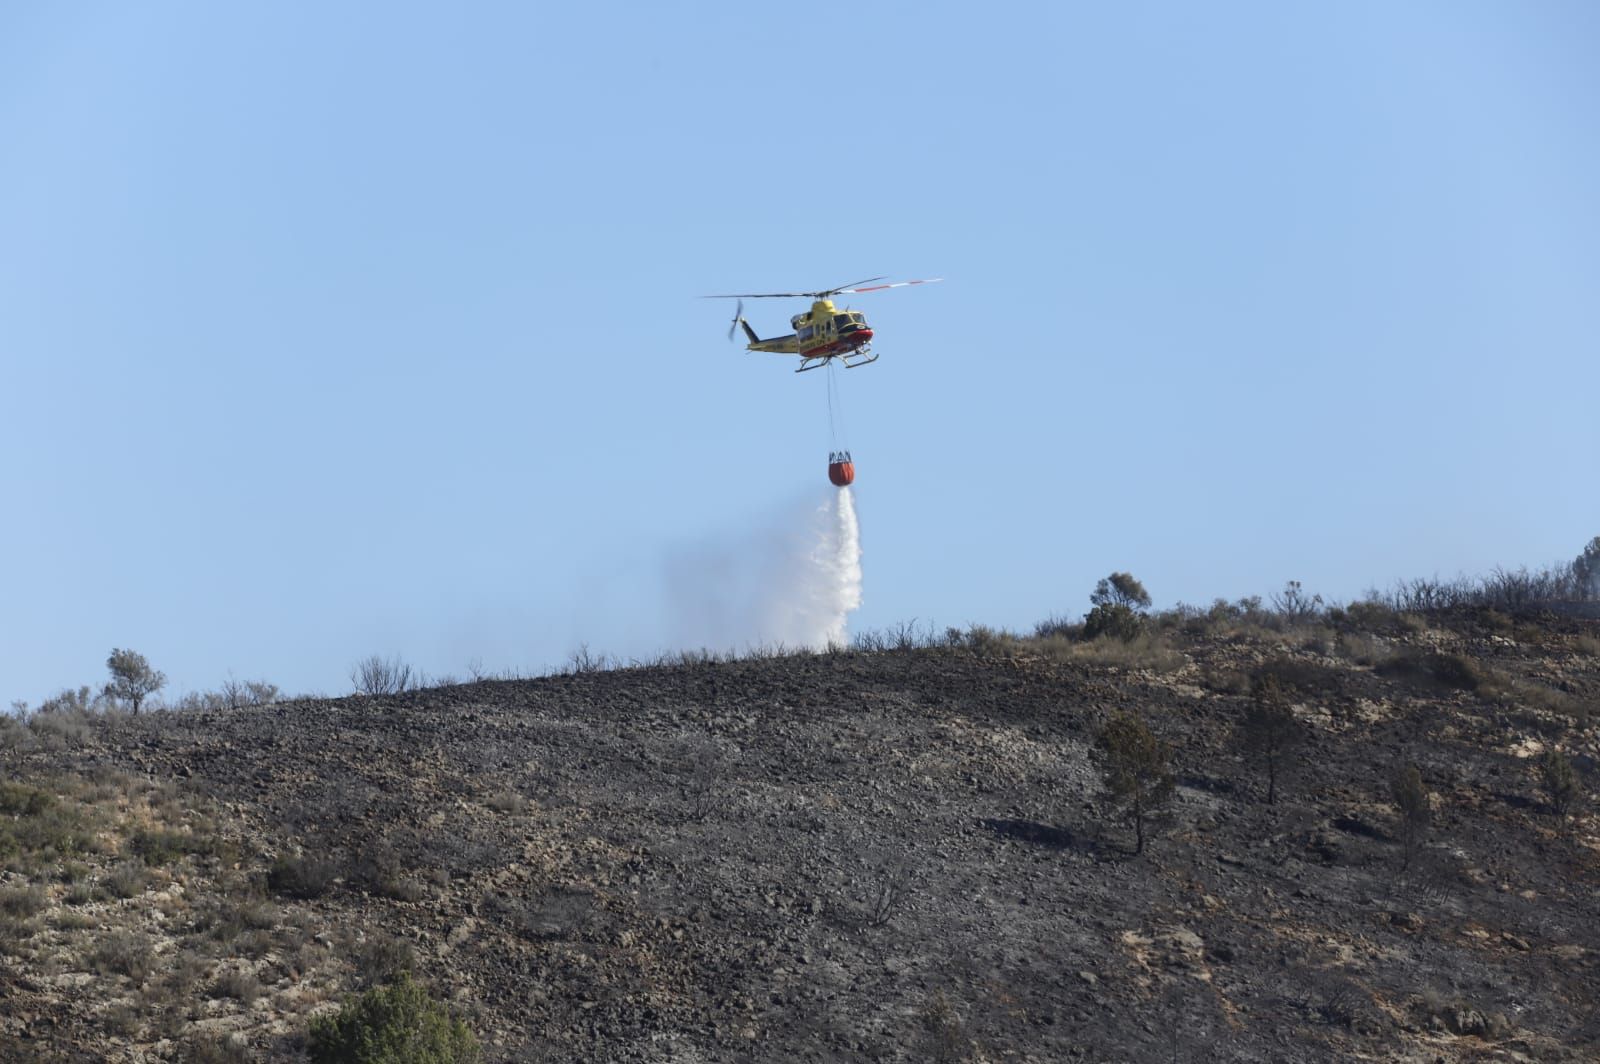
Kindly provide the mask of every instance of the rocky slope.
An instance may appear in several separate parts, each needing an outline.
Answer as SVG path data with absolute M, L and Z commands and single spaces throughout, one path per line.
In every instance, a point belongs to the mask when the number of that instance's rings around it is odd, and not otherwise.
M 1170 1060 L 1580 1060 L 1600 1055 L 1600 928 L 1595 919 L 1600 843 L 1586 808 L 1554 816 L 1534 768 L 1548 746 L 1567 753 L 1592 791 L 1597 737 L 1586 711 L 1600 702 L 1600 622 L 1471 614 L 1419 618 L 1377 614 L 1272 629 L 1194 619 L 1130 647 L 972 633 L 957 645 L 679 664 L 214 712 L 32 721 L 0 729 L 6 771 L 0 891 L 0 1057 L 9 1060 L 299 1060 L 309 1016 L 408 967 L 467 1020 L 493 1061 Z M 1137 712 L 1171 745 L 1177 793 L 1144 855 L 1103 803 L 1094 735 L 1114 710 Z M 1275 806 L 1234 740 L 1253 676 L 1278 675 L 1308 733 Z M 1419 766 L 1433 814 L 1413 853 L 1401 844 L 1388 781 L 1405 762 Z

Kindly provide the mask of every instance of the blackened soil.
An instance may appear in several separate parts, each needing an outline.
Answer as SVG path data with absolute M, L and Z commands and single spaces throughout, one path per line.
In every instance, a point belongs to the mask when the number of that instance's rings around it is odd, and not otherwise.
M 260 887 L 274 858 L 307 854 L 334 862 L 337 877 L 312 899 L 276 898 L 284 918 L 333 944 L 312 969 L 270 982 L 255 1005 L 219 1012 L 262 1059 L 296 1058 L 307 1019 L 363 983 L 361 942 L 398 943 L 418 974 L 467 1018 L 493 1060 L 741 1061 L 1580 1060 L 1600 1053 L 1600 931 L 1595 820 L 1551 814 L 1532 766 L 1550 743 L 1592 767 L 1596 740 L 1569 712 L 1597 702 L 1600 663 L 1578 650 L 1600 622 L 1568 620 L 1528 642 L 1445 625 L 1376 640 L 1388 653 L 1461 654 L 1557 701 L 1460 688 L 1411 667 L 1381 669 L 1301 645 L 1293 632 L 1202 636 L 1174 644 L 1187 662 L 1167 673 L 1087 664 L 1023 643 L 993 656 L 956 648 L 785 657 L 471 684 L 392 697 L 299 702 L 222 714 L 148 714 L 100 725 L 84 746 L 24 758 L 16 772 L 115 770 L 179 783 L 239 843 L 238 872 Z M 1142 855 L 1103 802 L 1093 736 L 1113 710 L 1138 712 L 1172 745 L 1177 795 Z M 48 980 L 31 969 L 12 976 L 13 1009 L 35 1017 L 27 1037 L 66 1056 L 171 1059 L 183 1034 L 118 1041 L 106 1033 L 93 981 Z M 1242 759 L 1231 736 L 1248 700 L 1206 679 L 1268 667 L 1287 681 L 1308 733 L 1269 807 L 1259 767 Z M 1432 820 L 1409 855 L 1388 790 L 1395 767 L 1414 761 L 1432 793 Z M 221 868 L 190 877 L 190 899 L 224 881 Z

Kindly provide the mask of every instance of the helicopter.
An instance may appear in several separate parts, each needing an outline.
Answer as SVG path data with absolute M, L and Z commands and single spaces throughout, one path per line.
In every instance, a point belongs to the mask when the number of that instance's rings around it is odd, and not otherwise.
M 836 357 L 849 369 L 875 362 L 879 356 L 871 351 L 870 344 L 874 334 L 861 313 L 837 308 L 831 297 L 842 294 L 855 294 L 938 282 L 942 277 L 885 284 L 871 284 L 885 278 L 875 277 L 831 289 L 814 292 L 717 295 L 703 298 L 734 298 L 740 300 L 728 334 L 730 342 L 737 328 L 742 327 L 749 340 L 747 350 L 800 356 L 801 362 L 796 373 L 819 368 Z M 792 334 L 764 339 L 759 337 L 742 314 L 744 298 L 808 298 L 813 300 L 811 309 L 791 317 Z

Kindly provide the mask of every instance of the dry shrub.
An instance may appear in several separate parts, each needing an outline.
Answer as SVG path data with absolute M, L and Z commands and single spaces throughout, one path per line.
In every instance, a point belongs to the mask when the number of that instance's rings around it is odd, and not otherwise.
M 1503 1013 L 1496 1011 L 1483 1011 L 1462 1000 L 1448 998 L 1431 988 L 1420 995 L 1413 1007 L 1413 1012 L 1424 1026 L 1436 1031 L 1447 1031 L 1458 1036 L 1473 1036 L 1486 1039 L 1500 1039 L 1509 1034 L 1514 1026 Z
M 488 808 L 500 813 L 512 815 L 521 815 L 526 812 L 529 804 L 527 798 L 517 792 L 509 790 L 502 790 L 490 795 L 485 801 Z
M 1248 696 L 1251 692 L 1251 679 L 1247 673 L 1236 668 L 1211 664 L 1204 667 L 1201 674 L 1201 684 L 1205 689 L 1218 694 L 1238 696 Z
M 1491 679 L 1489 672 L 1470 659 L 1458 654 L 1426 650 L 1408 649 L 1376 667 L 1375 671 L 1384 676 L 1421 685 L 1476 692 Z
M 1281 657 L 1268 660 L 1251 671 L 1252 688 L 1270 679 L 1288 691 L 1315 694 L 1325 692 L 1338 693 L 1346 670 L 1300 659 Z
M 922 1059 L 938 1064 L 954 1064 L 967 1058 L 972 1047 L 959 1014 L 942 990 L 936 990 L 925 1002 L 919 1017 L 925 1041 L 925 1054 Z
M 1403 623 L 1398 612 L 1385 604 L 1369 600 L 1353 603 L 1343 609 L 1342 619 L 1351 631 L 1382 634 L 1395 634 L 1403 630 Z
M 964 645 L 982 657 L 1001 658 L 1013 656 L 1020 647 L 1020 640 L 1016 635 L 1003 629 L 995 629 L 985 625 L 974 624 L 969 627 L 962 639 Z
M 1332 652 L 1337 657 L 1361 666 L 1374 667 L 1389 661 L 1394 655 L 1394 650 L 1386 641 L 1357 630 L 1338 633 Z
M 390 982 L 401 975 L 415 970 L 416 962 L 415 952 L 408 942 L 383 934 L 373 934 L 356 944 L 352 958 L 363 985 L 372 986 Z
M 108 1033 L 121 1038 L 133 1038 L 141 1028 L 142 1018 L 138 1009 L 126 1002 L 117 1002 L 108 1006 L 101 1014 L 101 1024 Z
M 181 1059 L 188 1064 L 244 1064 L 255 1059 L 248 1040 L 241 1032 L 232 1032 L 227 1035 L 203 1034 L 194 1036 L 185 1042 L 182 1048 Z
M 88 713 L 74 710 L 35 713 L 28 721 L 28 727 L 48 748 L 79 747 L 89 739 L 91 718 Z
M 99 941 L 90 955 L 90 963 L 94 970 L 101 974 L 114 974 L 127 976 L 136 983 L 142 982 L 149 973 L 151 961 L 151 944 L 145 936 L 125 931 L 114 931 Z
M 32 921 L 15 917 L 0 915 L 0 954 L 17 954 L 33 937 L 38 929 Z
M 112 897 L 123 899 L 135 897 L 144 891 L 148 877 L 142 865 L 131 860 L 118 865 L 101 880 L 101 884 Z
M 238 968 L 228 968 L 219 973 L 212 985 L 212 991 L 215 996 L 235 999 L 248 1006 L 262 994 L 262 987 L 257 976 L 254 972 Z
M 44 890 L 35 883 L 24 887 L 0 891 L 0 914 L 19 919 L 25 919 L 35 915 L 44 910 L 49 904 L 48 898 Z
M 137 830 L 129 840 L 129 850 L 151 868 L 172 864 L 185 855 L 207 853 L 212 849 L 210 840 L 184 831 L 168 829 L 153 828 Z

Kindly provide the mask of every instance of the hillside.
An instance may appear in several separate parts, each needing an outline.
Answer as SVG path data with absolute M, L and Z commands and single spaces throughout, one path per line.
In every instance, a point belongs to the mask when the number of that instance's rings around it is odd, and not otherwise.
M 302 1060 L 308 1017 L 408 967 L 466 1020 L 492 1061 L 1167 1060 L 1579 1061 L 1600 1054 L 1600 841 L 1586 804 L 1556 816 L 1535 770 L 1547 746 L 1561 749 L 1593 792 L 1600 693 L 1600 621 L 1471 611 L 1409 616 L 1376 609 L 1267 624 L 1229 618 L 1172 619 L 1135 642 L 1009 637 L 978 630 L 932 645 L 670 664 L 212 712 L 42 716 L 0 729 L 4 755 L 0 1058 L 15 1060 Z M 1177 793 L 1138 856 L 1129 825 L 1106 814 L 1095 735 L 1115 711 L 1135 712 L 1170 746 Z M 1265 675 L 1275 676 L 1305 732 L 1270 806 L 1260 766 L 1241 757 L 1233 733 Z M 1432 816 L 1407 847 L 1390 784 L 1407 762 L 1418 766 Z

